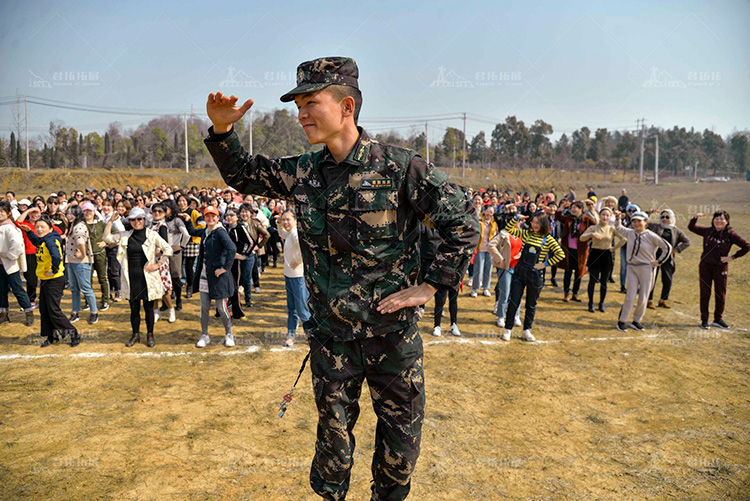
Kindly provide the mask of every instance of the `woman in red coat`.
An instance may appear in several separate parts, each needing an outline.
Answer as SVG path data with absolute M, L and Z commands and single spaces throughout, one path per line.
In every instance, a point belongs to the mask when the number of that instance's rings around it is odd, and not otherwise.
M 579 201 L 572 202 L 565 200 L 554 217 L 561 223 L 561 245 L 565 254 L 565 259 L 556 266 L 565 269 L 564 280 L 564 301 L 572 300 L 577 302 L 581 301 L 577 295 L 580 288 L 581 280 L 586 272 L 586 264 L 588 256 L 588 243 L 580 241 L 580 237 L 589 226 L 596 224 L 595 220 L 583 213 L 583 203 Z M 572 297 L 570 297 L 570 282 L 574 272 L 572 292 Z M 563 214 L 566 207 L 570 209 L 569 213 Z

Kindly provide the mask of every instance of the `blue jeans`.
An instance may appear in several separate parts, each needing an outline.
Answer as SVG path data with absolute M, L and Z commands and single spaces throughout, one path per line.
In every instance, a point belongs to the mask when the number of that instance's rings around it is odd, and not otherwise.
M 505 318 L 507 309 L 513 275 L 515 268 L 511 268 L 507 270 L 499 269 L 498 270 L 499 298 L 496 304 L 495 315 L 499 318 Z M 516 317 L 520 319 L 520 308 L 517 312 Z
M 18 271 L 9 275 L 2 264 L 0 264 L 0 310 L 7 310 L 9 307 L 8 292 L 12 291 L 21 307 L 26 311 L 31 311 L 31 303 L 27 293 L 24 289 L 22 284 L 20 271 Z
M 309 294 L 305 284 L 304 277 L 292 278 L 285 276 L 285 283 L 287 298 L 288 318 L 287 322 L 288 334 L 293 336 L 296 332 L 298 324 L 298 319 L 302 322 L 309 320 L 311 316 L 307 308 L 307 301 Z
M 474 274 L 472 284 L 472 289 L 477 290 L 481 288 L 484 289 L 489 289 L 491 283 L 492 259 L 489 252 L 477 252 L 474 259 Z
M 626 246 L 622 246 L 620 249 L 620 269 L 619 273 L 620 281 L 621 288 L 625 288 L 626 284 L 627 270 L 627 263 L 626 261 L 627 257 L 627 253 Z
M 86 299 L 90 308 L 91 314 L 98 313 L 96 298 L 91 285 L 91 263 L 69 263 L 66 268 L 69 272 L 70 287 L 72 295 L 72 312 L 77 314 L 81 309 L 81 298 L 80 294 L 82 293 Z
M 239 263 L 241 271 L 240 280 L 245 292 L 245 302 L 251 302 L 252 284 L 252 271 L 254 267 L 256 258 L 255 253 L 252 253 Z

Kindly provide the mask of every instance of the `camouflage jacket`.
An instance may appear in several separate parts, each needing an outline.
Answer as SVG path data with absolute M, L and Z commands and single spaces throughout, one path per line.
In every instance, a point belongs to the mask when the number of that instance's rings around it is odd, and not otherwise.
M 388 315 L 377 312 L 378 302 L 389 295 L 415 284 L 420 265 L 419 246 L 419 221 L 435 227 L 443 238 L 435 258 L 423 279 L 435 287 L 458 287 L 478 242 L 478 217 L 461 188 L 447 182 L 447 176 L 426 162 L 412 150 L 373 141 L 360 127 L 360 137 L 345 160 L 337 164 L 326 147 L 317 152 L 276 159 L 248 155 L 234 130 L 217 136 L 211 127 L 205 143 L 226 183 L 241 193 L 293 200 L 295 205 L 306 281 L 310 294 L 309 304 L 312 317 L 304 326 L 306 331 L 320 339 L 331 337 L 342 341 L 375 336 L 414 327 L 418 319 L 417 307 L 404 308 Z

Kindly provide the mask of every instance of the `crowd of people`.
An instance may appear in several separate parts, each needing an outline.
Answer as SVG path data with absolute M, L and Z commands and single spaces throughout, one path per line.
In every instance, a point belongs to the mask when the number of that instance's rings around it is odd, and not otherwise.
M 288 210 L 284 202 L 240 195 L 232 189 L 201 188 L 180 189 L 162 184 L 147 192 L 127 186 L 122 190 L 89 188 L 84 192 L 76 189 L 68 199 L 66 192 L 51 193 L 48 197 L 19 198 L 10 190 L 0 208 L 0 324 L 10 323 L 8 293 L 13 293 L 25 315 L 25 325 L 34 326 L 34 310 L 38 309 L 41 320 L 40 333 L 45 347 L 69 337 L 71 346 L 79 344 L 81 339 L 77 326 L 83 311 L 89 311 L 88 324 L 97 324 L 101 314 L 120 301 L 128 302 L 132 334 L 125 344 L 130 347 L 140 342 L 143 333 L 147 347 L 156 346 L 155 326 L 163 317 L 171 324 L 177 320 L 184 303 L 195 294 L 200 298 L 200 334 L 195 346 L 202 348 L 210 343 L 208 328 L 211 314 L 221 319 L 224 329 L 224 346 L 235 346 L 231 323 L 247 316 L 247 309 L 253 307 L 252 294 L 261 292 L 261 275 L 267 267 L 276 267 L 281 255 L 282 239 L 288 310 L 286 346 L 293 346 L 298 325 L 310 318 L 294 211 Z M 65 289 L 71 293 L 71 314 L 63 313 L 61 303 Z M 102 292 L 98 299 L 94 289 L 94 279 Z
M 9 292 L 15 296 L 29 326 L 34 325 L 34 311 L 38 308 L 44 347 L 68 337 L 72 347 L 81 341 L 76 325 L 85 310 L 91 325 L 116 302 L 127 301 L 130 312 L 131 335 L 125 346 L 140 343 L 144 319 L 146 346 L 155 346 L 155 326 L 159 321 L 176 322 L 186 300 L 199 296 L 200 330 L 196 347 L 210 344 L 209 323 L 212 314 L 222 321 L 225 347 L 234 346 L 233 323 L 245 318 L 253 304 L 253 293 L 261 293 L 261 273 L 282 259 L 288 312 L 285 346 L 293 346 L 298 326 L 310 318 L 294 206 L 284 201 L 240 194 L 231 188 L 181 188 L 161 185 L 149 191 L 131 187 L 81 190 L 20 199 L 10 190 L 0 205 L 0 324 L 9 322 Z M 605 312 L 609 286 L 618 282 L 624 295 L 615 328 L 642 330 L 647 309 L 668 308 L 678 255 L 691 244 L 687 234 L 676 225 L 674 212 L 668 208 L 645 211 L 629 199 L 626 189 L 618 196 L 598 197 L 592 186 L 585 197 L 578 197 L 572 188 L 559 197 L 554 190 L 537 194 L 503 192 L 493 188 L 466 191 L 479 220 L 481 234 L 468 273 L 469 298 L 495 296 L 494 314 L 503 340 L 511 340 L 513 327 L 522 327 L 521 340 L 535 341 L 532 330 L 539 297 L 545 285 L 562 294 L 561 302 L 577 303 L 586 301 L 588 313 Z M 723 318 L 729 262 L 750 252 L 750 244 L 731 229 L 727 211 L 716 211 L 708 226 L 698 226 L 698 213 L 686 228 L 704 239 L 699 268 L 701 328 L 729 328 Z M 444 305 L 449 300 L 450 334 L 460 336 L 458 290 L 441 289 L 435 294 L 433 336 L 441 336 Z M 441 240 L 435 230 L 422 225 L 420 256 L 423 270 L 430 266 Z M 62 313 L 61 302 L 65 289 L 71 292 L 71 312 Z M 716 298 L 713 319 L 709 324 L 709 302 L 712 292 Z M 658 275 L 662 284 L 657 305 L 653 300 Z M 558 269 L 562 275 L 562 288 L 557 280 Z M 94 276 L 100 296 L 94 291 Z M 587 275 L 587 286 L 580 290 Z

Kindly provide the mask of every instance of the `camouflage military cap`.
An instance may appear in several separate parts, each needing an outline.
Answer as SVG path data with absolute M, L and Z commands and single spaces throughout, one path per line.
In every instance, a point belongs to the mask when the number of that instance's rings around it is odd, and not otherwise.
M 343 57 L 325 57 L 301 63 L 297 69 L 297 87 L 280 97 L 281 102 L 290 102 L 297 95 L 318 91 L 331 85 L 345 85 L 358 89 L 358 68 L 354 59 Z

